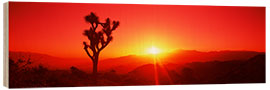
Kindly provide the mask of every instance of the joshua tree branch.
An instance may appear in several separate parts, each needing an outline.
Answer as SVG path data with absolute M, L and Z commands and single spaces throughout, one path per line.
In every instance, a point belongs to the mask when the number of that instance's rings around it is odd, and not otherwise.
M 102 46 L 99 50 L 99 52 L 105 48 L 109 43 L 110 42 L 107 42 L 103 45 Z
M 95 59 L 90 55 L 90 54 L 87 48 L 87 46 L 85 46 L 84 49 L 88 56 L 93 60 Z
M 94 55 L 96 52 L 96 48 L 94 46 L 90 46 L 90 48 Z

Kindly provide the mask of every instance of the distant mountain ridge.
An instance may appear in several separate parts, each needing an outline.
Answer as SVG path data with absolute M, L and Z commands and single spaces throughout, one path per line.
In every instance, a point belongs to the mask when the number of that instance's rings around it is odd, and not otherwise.
M 163 57 L 159 57 L 159 62 L 165 64 L 180 64 L 194 62 L 203 62 L 215 60 L 221 61 L 232 60 L 246 60 L 259 54 L 263 53 L 264 52 L 244 51 L 220 51 L 202 52 L 194 50 L 180 50 L 169 54 Z M 88 72 L 92 70 L 92 63 L 90 59 L 78 59 L 74 60 L 74 59 L 61 58 L 48 55 L 44 54 L 35 53 L 27 52 L 16 52 L 10 51 L 9 56 L 10 59 L 15 59 L 13 60 L 31 58 L 32 61 L 36 64 L 41 64 L 52 69 L 68 69 L 72 66 L 78 67 L 78 68 Z M 147 64 L 153 64 L 154 60 L 151 56 L 142 56 L 131 55 L 127 56 L 124 56 L 116 58 L 104 59 L 106 60 L 100 60 L 98 68 L 99 68 L 99 71 L 115 70 L 118 73 L 127 73 L 140 66 Z
M 178 61 L 178 63 L 185 62 L 183 63 L 192 62 L 202 62 L 216 60 L 220 61 L 235 60 L 246 60 L 259 54 L 263 54 L 264 52 L 246 51 L 232 51 L 228 50 L 220 51 L 216 51 L 202 52 L 194 50 L 181 50 L 174 52 L 170 54 L 166 57 L 163 59 L 166 59 L 167 62 L 171 62 Z M 170 61 L 167 61 L 168 60 Z
M 265 83 L 265 53 L 261 54 L 258 52 L 237 52 L 239 51 L 231 52 L 213 52 L 218 58 L 212 59 L 214 58 L 213 54 L 210 54 L 206 52 L 188 51 L 183 52 L 175 52 L 175 54 L 169 54 L 165 57 L 162 57 L 162 59 L 169 59 L 166 61 L 174 61 L 168 58 L 175 58 L 176 61 L 172 63 L 163 61 L 161 62 L 153 63 L 153 57 L 149 56 L 138 56 L 134 55 L 126 56 L 104 60 L 99 61 L 99 79 L 100 85 L 122 85 L 154 85 L 159 84 L 163 85 L 192 84 L 213 84 L 236 83 Z M 90 59 L 81 60 L 77 59 L 71 59 L 59 58 L 43 54 L 25 52 L 10 52 L 10 61 L 16 59 L 16 58 L 21 59 L 22 57 L 26 59 L 30 58 L 34 65 L 38 65 L 41 62 L 44 67 L 37 67 L 24 69 L 20 70 L 20 68 L 15 64 L 10 64 L 10 81 L 23 81 L 22 86 L 32 84 L 39 86 L 40 85 L 55 85 L 55 83 L 60 83 L 60 85 L 74 86 L 88 86 L 93 83 L 93 77 L 90 71 L 92 66 Z M 201 55 L 202 60 L 196 60 L 193 62 L 186 62 L 185 58 L 195 59 L 191 57 L 198 57 L 195 55 Z M 242 55 L 243 57 L 232 58 L 232 60 L 226 60 L 225 56 L 234 56 L 236 55 Z M 33 82 L 28 82 L 34 78 L 39 78 Z M 244 56 L 248 57 L 253 56 L 248 59 L 243 58 Z M 219 58 L 225 60 L 216 60 Z M 208 57 L 210 61 L 206 61 Z M 253 54 L 258 54 L 254 56 L 253 55 Z M 84 69 L 86 71 L 81 71 Z

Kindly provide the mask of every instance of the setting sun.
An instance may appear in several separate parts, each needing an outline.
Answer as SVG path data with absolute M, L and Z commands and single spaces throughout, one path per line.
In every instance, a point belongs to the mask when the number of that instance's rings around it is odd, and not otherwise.
M 160 53 L 160 49 L 153 46 L 152 47 L 148 49 L 148 53 L 153 54 L 159 54 Z

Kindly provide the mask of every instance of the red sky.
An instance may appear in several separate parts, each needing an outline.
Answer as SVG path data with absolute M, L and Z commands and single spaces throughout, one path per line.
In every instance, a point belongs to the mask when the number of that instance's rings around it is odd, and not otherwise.
M 82 34 L 84 30 L 89 28 L 89 24 L 87 24 L 83 18 L 91 12 L 93 12 L 103 20 L 108 17 L 114 20 L 120 21 L 120 27 L 113 33 L 114 39 L 102 52 L 101 57 L 105 58 L 122 56 L 132 54 L 140 54 L 145 53 L 146 49 L 155 46 L 166 52 L 167 51 L 179 49 L 187 49 L 203 51 L 230 50 L 247 50 L 265 52 L 265 7 L 237 7 L 215 6 L 191 6 L 169 5 L 135 5 L 113 4 L 95 4 L 63 3 L 29 3 L 9 2 L 9 47 L 10 51 L 22 51 L 42 53 L 60 57 L 67 57 L 88 58 L 83 49 L 82 41 L 87 41 L 87 37 L 83 36 Z

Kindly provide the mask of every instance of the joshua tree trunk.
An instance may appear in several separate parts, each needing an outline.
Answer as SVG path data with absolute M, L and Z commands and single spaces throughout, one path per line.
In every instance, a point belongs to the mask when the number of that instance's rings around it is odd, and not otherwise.
M 97 73 L 98 66 L 97 68 L 98 64 L 98 62 L 96 61 L 97 62 L 93 62 L 93 74 L 96 75 Z
M 99 52 L 93 51 L 94 55 L 93 53 L 93 56 L 91 56 L 87 48 L 88 48 L 86 44 L 84 48 L 84 49 L 87 54 L 90 58 L 93 64 L 93 70 L 92 71 L 94 83 L 97 84 L 97 80 L 98 76 L 97 72 L 98 70 L 98 62 Z
M 94 79 L 93 77 L 94 83 L 95 84 L 97 84 L 98 74 L 97 72 L 98 68 L 98 61 L 96 60 L 97 61 L 93 61 L 93 75 Z
M 98 55 L 96 56 L 95 57 L 96 60 L 92 60 L 93 62 L 93 75 L 96 76 L 97 75 L 98 65 L 98 58 L 99 56 Z

